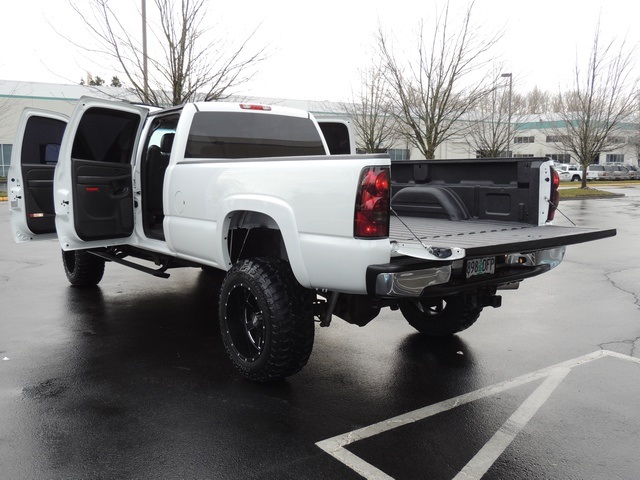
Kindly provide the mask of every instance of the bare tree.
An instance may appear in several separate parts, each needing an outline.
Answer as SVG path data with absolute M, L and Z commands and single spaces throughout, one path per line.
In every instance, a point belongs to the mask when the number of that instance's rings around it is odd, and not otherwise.
M 633 132 L 629 138 L 629 144 L 633 151 L 635 155 L 638 165 L 640 165 L 640 91 L 636 91 L 636 105 L 634 114 L 631 116 L 632 124 L 632 132 Z
M 536 86 L 524 96 L 524 109 L 521 113 L 529 114 L 548 113 L 551 109 L 551 105 L 552 97 L 548 92 L 542 91 Z
M 467 124 L 459 121 L 479 103 L 491 90 L 484 85 L 484 77 L 478 71 L 492 60 L 486 57 L 502 35 L 484 36 L 479 33 L 486 30 L 471 24 L 473 2 L 464 13 L 460 26 L 449 17 L 449 3 L 437 16 L 432 36 L 427 35 L 425 24 L 421 20 L 418 31 L 416 51 L 405 53 L 409 58 L 403 62 L 401 56 L 396 54 L 388 37 L 380 25 L 375 39 L 385 70 L 385 76 L 391 87 L 395 113 L 401 129 L 405 133 L 407 142 L 415 147 L 428 159 L 434 158 L 437 147 L 454 136 L 459 136 Z
M 559 94 L 558 101 L 561 107 L 559 113 L 562 125 L 556 128 L 554 132 L 565 150 L 570 152 L 577 158 L 583 169 L 582 188 L 586 188 L 586 169 L 601 154 L 621 147 L 620 140 L 623 136 L 620 131 L 622 122 L 629 119 L 636 106 L 635 99 L 638 82 L 638 78 L 633 76 L 633 64 L 635 49 L 627 50 L 624 42 L 617 48 L 614 40 L 602 46 L 599 25 L 596 30 L 586 69 L 582 70 L 576 60 L 573 83 L 573 88 L 570 92 Z
M 388 88 L 379 64 L 369 68 L 360 70 L 360 79 L 359 90 L 352 93 L 352 103 L 343 103 L 343 109 L 352 119 L 356 133 L 357 143 L 357 148 L 367 153 L 375 153 L 383 150 L 393 143 L 395 136 L 395 120 L 391 110 L 391 105 L 389 101 Z
M 0 96 L 0 133 L 7 131 L 9 131 L 15 127 L 10 121 L 10 117 L 16 113 L 14 111 L 19 107 L 18 102 L 14 96 L 17 95 L 16 89 L 14 86 L 10 91 L 8 95 L 4 96 Z M 6 82 L 0 81 L 0 84 Z
M 221 36 L 209 41 L 211 30 L 206 28 L 203 23 L 206 16 L 206 0 L 153 0 L 158 11 L 159 25 L 151 25 L 151 37 L 155 39 L 156 47 L 149 50 L 158 53 L 147 55 L 149 90 L 144 89 L 145 57 L 141 42 L 122 22 L 119 16 L 112 10 L 108 0 L 90 0 L 90 14 L 76 5 L 71 5 L 82 19 L 97 43 L 93 48 L 75 44 L 92 55 L 97 54 L 111 59 L 141 101 L 157 105 L 177 105 L 196 99 L 208 101 L 227 98 L 233 94 L 232 89 L 250 80 L 255 72 L 253 67 L 265 57 L 266 46 L 250 53 L 249 44 L 257 29 L 250 33 L 244 41 L 234 44 Z
M 11 135 L 14 135 L 15 123 L 18 120 L 11 118 L 18 115 L 18 111 L 19 103 L 17 99 L 17 94 L 15 86 L 4 96 L 0 96 L 0 138 Z M 10 162 L 11 141 L 6 145 L 0 145 L 0 173 L 0 177 L 4 177 L 7 173 Z M 0 85 L 4 84 L 4 81 L 0 81 Z M 10 84 L 12 82 L 5 82 Z
M 509 120 L 514 121 L 509 116 L 509 98 L 499 80 L 500 76 L 495 72 L 492 87 L 489 94 L 479 101 L 474 109 L 468 116 L 468 128 L 465 132 L 465 140 L 478 157 L 485 158 L 494 158 L 509 155 L 507 151 L 509 147 L 511 130 Z

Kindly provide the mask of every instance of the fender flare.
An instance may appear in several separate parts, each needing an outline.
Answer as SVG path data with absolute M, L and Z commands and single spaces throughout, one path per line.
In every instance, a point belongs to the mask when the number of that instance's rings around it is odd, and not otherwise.
M 287 203 L 280 199 L 272 196 L 248 194 L 244 195 L 236 195 L 226 198 L 221 205 L 220 210 L 223 216 L 219 218 L 218 225 L 222 225 L 217 240 L 219 242 L 218 249 L 222 254 L 224 263 L 228 269 L 232 265 L 227 245 L 227 233 L 235 213 L 244 211 L 258 213 L 270 217 L 276 224 L 282 236 L 293 273 L 300 284 L 307 288 L 311 288 L 309 276 L 304 261 L 300 244 L 300 237 L 294 211 Z

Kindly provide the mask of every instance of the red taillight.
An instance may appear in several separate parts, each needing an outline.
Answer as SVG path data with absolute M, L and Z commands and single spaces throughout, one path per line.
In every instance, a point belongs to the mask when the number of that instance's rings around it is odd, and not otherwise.
M 560 180 L 558 172 L 555 169 L 551 168 L 552 176 L 552 189 L 554 190 L 558 190 L 560 184 Z
M 555 212 L 559 203 L 560 197 L 559 190 L 560 180 L 558 172 L 555 169 L 551 168 L 551 186 L 550 201 L 549 210 L 548 214 L 547 221 L 553 221 L 555 214 Z
M 386 167 L 365 167 L 361 173 L 355 206 L 354 229 L 354 236 L 358 238 L 381 238 L 388 237 L 389 231 L 389 169 Z

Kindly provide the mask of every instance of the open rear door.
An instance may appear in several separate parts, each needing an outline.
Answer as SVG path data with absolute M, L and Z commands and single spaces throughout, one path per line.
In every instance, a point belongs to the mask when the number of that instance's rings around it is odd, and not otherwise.
M 127 243 L 134 230 L 133 167 L 139 136 L 149 109 L 124 103 L 83 97 L 79 101 L 68 125 L 62 144 L 59 163 L 54 176 L 55 190 L 56 228 L 63 250 L 106 246 Z
M 14 239 L 19 243 L 41 239 L 48 239 L 56 237 L 53 186 L 54 172 L 68 119 L 64 114 L 28 108 L 23 111 L 19 122 L 7 179 L 8 194 L 10 203 L 10 221 Z
M 315 117 L 323 134 L 331 155 L 352 154 L 356 154 L 355 139 L 350 122 L 344 119 L 339 119 L 327 117 Z

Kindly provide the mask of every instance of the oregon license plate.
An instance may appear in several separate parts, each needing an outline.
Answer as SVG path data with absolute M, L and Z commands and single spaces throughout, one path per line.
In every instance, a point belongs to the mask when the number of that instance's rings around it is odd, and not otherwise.
M 489 257 L 485 258 L 473 259 L 467 261 L 466 278 L 469 278 L 474 276 L 487 274 L 491 274 L 495 273 L 495 257 Z

